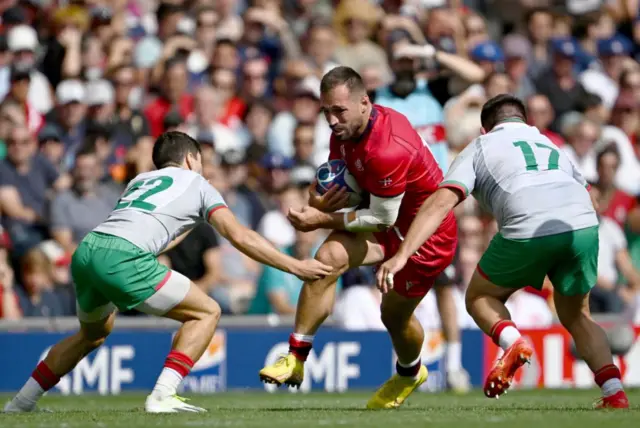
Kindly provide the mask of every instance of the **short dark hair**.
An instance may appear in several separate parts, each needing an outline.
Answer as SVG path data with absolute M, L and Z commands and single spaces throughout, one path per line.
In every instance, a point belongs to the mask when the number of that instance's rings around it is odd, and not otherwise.
M 613 141 L 612 143 L 608 143 L 600 152 L 598 152 L 596 159 L 596 165 L 599 166 L 603 157 L 609 154 L 610 154 L 614 155 L 617 159 L 618 165 L 620 164 L 621 158 L 620 153 L 618 149 L 616 144 Z
M 366 93 L 366 89 L 361 76 L 352 68 L 344 66 L 339 66 L 334 68 L 323 76 L 320 86 L 320 90 L 322 94 L 325 94 L 339 86 L 345 85 L 350 92 L 361 92 Z
M 97 154 L 95 142 L 94 140 L 92 145 L 92 143 L 86 143 L 76 152 L 75 157 L 76 160 L 81 157 L 84 156 L 96 156 Z
M 492 98 L 485 103 L 481 112 L 481 123 L 483 128 L 488 131 L 500 122 L 510 118 L 517 118 L 525 122 L 527 121 L 526 109 L 522 101 L 518 98 L 509 94 L 501 94 Z
M 161 169 L 172 165 L 177 166 L 181 165 L 188 154 L 195 156 L 201 153 L 201 148 L 199 143 L 194 139 L 185 133 L 177 131 L 170 131 L 162 134 L 158 137 L 153 147 L 152 160 L 157 169 Z

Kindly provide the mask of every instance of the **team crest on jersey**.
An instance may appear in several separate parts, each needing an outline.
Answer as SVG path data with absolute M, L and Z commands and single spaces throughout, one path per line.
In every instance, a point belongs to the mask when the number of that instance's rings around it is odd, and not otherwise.
M 411 281 L 407 281 L 406 284 L 406 290 L 409 291 L 414 285 Z
M 362 163 L 363 162 L 359 159 L 358 158 L 355 162 L 355 164 L 356 168 L 360 171 L 363 171 L 364 169 Z
M 392 180 L 390 178 L 386 178 L 384 179 L 379 181 L 380 185 L 381 183 L 383 187 L 387 187 L 391 185 L 392 184 Z

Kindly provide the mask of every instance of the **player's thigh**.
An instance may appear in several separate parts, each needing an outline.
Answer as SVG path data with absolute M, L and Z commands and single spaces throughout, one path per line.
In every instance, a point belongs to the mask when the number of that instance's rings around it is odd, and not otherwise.
M 100 291 L 100 281 L 96 277 L 95 272 L 92 266 L 92 261 L 95 256 L 94 252 L 90 246 L 82 242 L 76 250 L 72 259 L 71 268 L 71 272 L 75 289 L 77 316 L 81 323 L 95 324 L 100 324 L 116 311 L 116 307 Z
M 567 296 L 584 296 L 595 286 L 597 278 L 597 266 L 599 246 L 598 233 L 598 227 L 587 228 L 562 234 L 562 239 L 567 243 L 563 246 L 566 247 L 557 261 L 552 267 L 549 272 L 549 278 L 552 283 L 557 294 Z
M 173 270 L 169 270 L 169 274 L 162 286 L 157 288 L 154 293 L 141 303 L 134 308 L 149 315 L 161 316 L 183 322 L 193 320 L 201 319 L 212 316 L 220 317 L 220 308 L 218 304 L 185 276 Z
M 489 284 L 509 289 L 517 289 L 530 286 L 540 290 L 542 288 L 548 267 L 548 255 L 545 251 L 544 242 L 535 239 L 519 240 L 506 239 L 499 233 L 494 236 L 479 262 L 474 276 L 479 275 L 487 281 L 476 280 L 482 286 Z
M 591 293 L 568 295 L 562 294 L 559 290 L 555 289 L 553 294 L 555 307 L 558 318 L 563 325 L 569 328 L 573 322 L 584 316 L 590 317 L 589 297 Z
M 352 233 L 341 231 L 333 231 L 319 248 L 316 254 L 316 258 L 324 263 L 337 268 L 345 269 L 366 265 L 373 265 L 381 262 L 384 257 L 384 249 L 372 233 Z
M 487 297 L 491 297 L 505 303 L 511 295 L 519 289 L 518 287 L 507 287 L 495 284 L 480 270 L 476 269 L 473 274 L 469 284 L 465 293 L 465 302 L 468 312 L 471 312 L 471 307 L 476 300 Z

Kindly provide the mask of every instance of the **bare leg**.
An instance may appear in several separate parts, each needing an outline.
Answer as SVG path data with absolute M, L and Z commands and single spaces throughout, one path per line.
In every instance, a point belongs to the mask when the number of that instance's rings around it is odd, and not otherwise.
M 473 275 L 465 296 L 465 303 L 468 312 L 483 332 L 490 336 L 494 333 L 494 327 L 501 321 L 511 321 L 511 316 L 505 304 L 510 295 L 514 293 L 516 289 L 500 287 L 492 283 L 481 275 L 476 270 Z
M 383 250 L 371 234 L 355 234 L 343 232 L 333 232 L 322 245 L 316 255 L 316 259 L 335 268 L 335 274 L 319 280 L 305 283 L 301 291 L 296 313 L 294 332 L 290 340 L 290 352 L 299 359 L 304 361 L 309 353 L 313 336 L 324 321 L 333 310 L 336 292 L 336 283 L 340 275 L 351 267 L 374 264 L 381 261 L 384 256 Z
M 563 296 L 554 290 L 554 300 L 558 316 L 562 324 L 572 336 L 575 342 L 577 350 L 587 364 L 594 373 L 603 367 L 614 364 L 608 340 L 604 331 L 598 324 L 594 322 L 590 315 L 589 304 L 589 295 L 567 296 Z
M 392 290 L 384 295 L 381 306 L 381 314 L 382 320 L 389 333 L 400 364 L 403 366 L 413 366 L 418 365 L 424 339 L 424 331 L 417 318 L 413 314 L 415 309 L 423 298 L 407 298 L 402 296 L 393 290 Z
M 460 330 L 457 323 L 457 310 L 453 294 L 453 290 L 451 285 L 436 285 L 434 288 L 438 310 L 440 315 L 444 338 L 447 343 L 460 343 Z
M 53 346 L 43 361 L 38 364 L 32 375 L 18 393 L 5 407 L 5 411 L 16 412 L 33 410 L 44 393 L 55 386 L 63 376 L 70 372 L 84 357 L 104 343 L 105 340 L 112 330 L 116 312 L 107 312 L 106 317 L 94 322 L 82 322 L 79 331 L 71 336 L 65 338 Z

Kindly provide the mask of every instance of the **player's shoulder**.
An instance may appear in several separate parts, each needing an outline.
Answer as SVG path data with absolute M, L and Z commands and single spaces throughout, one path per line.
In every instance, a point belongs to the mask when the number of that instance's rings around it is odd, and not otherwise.
M 403 156 L 413 154 L 418 146 L 422 144 L 419 136 L 407 118 L 402 114 L 390 108 L 374 105 L 377 115 L 374 132 L 378 138 L 375 138 L 375 144 L 369 146 L 370 155 L 399 156 Z

